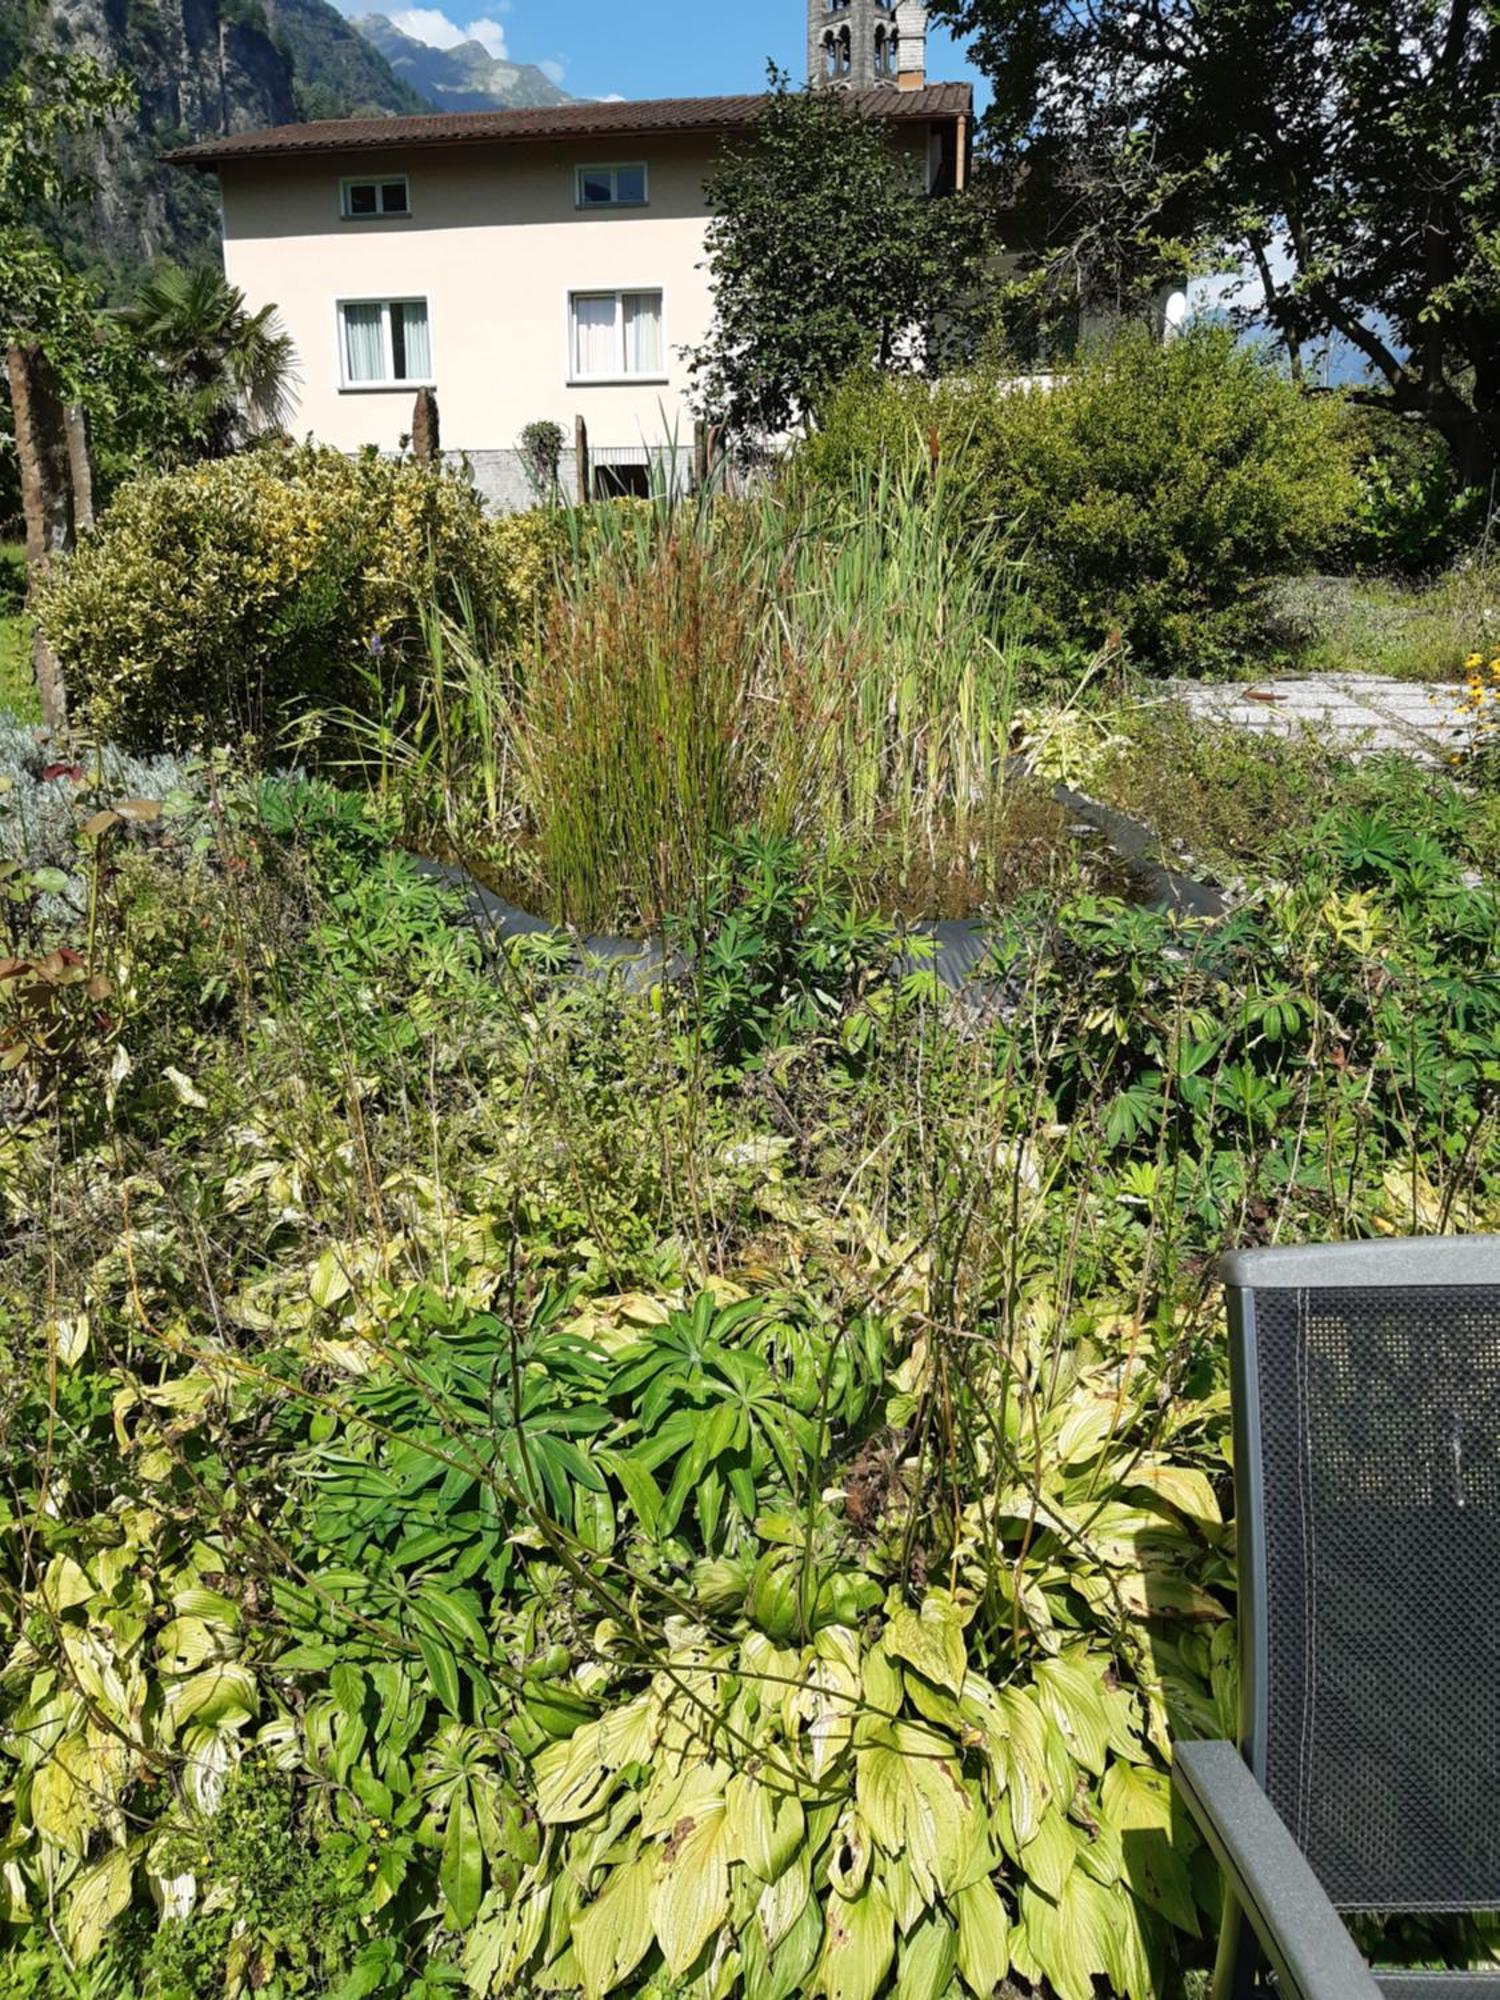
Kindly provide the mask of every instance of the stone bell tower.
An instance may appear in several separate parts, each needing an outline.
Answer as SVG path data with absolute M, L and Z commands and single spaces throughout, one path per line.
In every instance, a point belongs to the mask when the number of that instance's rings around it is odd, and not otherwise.
M 808 0 L 808 72 L 810 82 L 855 89 L 886 87 L 919 88 L 925 81 L 926 9 L 915 0 Z

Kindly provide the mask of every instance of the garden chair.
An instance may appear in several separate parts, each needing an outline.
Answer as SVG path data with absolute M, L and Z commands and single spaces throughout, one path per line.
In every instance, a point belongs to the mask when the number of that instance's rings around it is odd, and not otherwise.
M 1230 1254 L 1221 1266 L 1229 1298 L 1240 1587 L 1240 1742 L 1186 1742 L 1176 1749 L 1175 1784 L 1223 1870 L 1226 1902 L 1213 2000 L 1277 1993 L 1289 2000 L 1500 2000 L 1500 1975 L 1371 1971 L 1338 1913 L 1420 1914 L 1500 1910 L 1500 1237 L 1380 1242 Z

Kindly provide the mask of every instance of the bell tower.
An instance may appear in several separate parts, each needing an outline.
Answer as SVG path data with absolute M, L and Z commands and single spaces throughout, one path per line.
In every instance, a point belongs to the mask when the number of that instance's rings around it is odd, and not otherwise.
M 808 73 L 810 83 L 861 90 L 883 87 L 917 88 L 925 81 L 926 10 L 915 0 L 808 0 Z

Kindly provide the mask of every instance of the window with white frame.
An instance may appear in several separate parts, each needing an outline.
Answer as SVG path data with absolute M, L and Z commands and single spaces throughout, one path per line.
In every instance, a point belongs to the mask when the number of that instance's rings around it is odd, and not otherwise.
M 570 367 L 574 381 L 597 381 L 663 378 L 665 371 L 662 293 L 660 289 L 575 293 L 570 296 Z
M 342 378 L 346 388 L 377 387 L 427 383 L 433 380 L 428 310 L 425 298 L 341 302 L 338 308 Z
M 348 178 L 341 181 L 341 211 L 345 219 L 358 220 L 408 216 L 411 211 L 408 179 L 405 175 L 376 178 Z
M 648 203 L 648 179 L 646 165 L 639 163 L 577 167 L 576 173 L 576 205 L 582 209 L 641 207 Z

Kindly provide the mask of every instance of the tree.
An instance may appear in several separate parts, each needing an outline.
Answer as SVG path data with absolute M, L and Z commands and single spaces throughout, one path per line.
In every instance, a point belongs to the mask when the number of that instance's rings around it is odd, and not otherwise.
M 67 137 L 93 131 L 135 101 L 128 79 L 109 75 L 94 59 L 41 46 L 33 37 L 39 13 L 34 0 L 24 0 L 7 30 L 6 59 L 11 66 L 0 85 L 0 346 L 4 352 L 26 531 L 29 585 L 39 587 L 54 556 L 69 545 L 78 526 L 91 518 L 93 502 L 79 387 L 89 368 L 95 323 L 88 291 L 65 267 L 38 227 L 38 217 L 81 199 L 89 190 L 88 177 L 69 171 L 62 152 Z M 38 625 L 32 636 L 33 665 L 45 719 L 59 730 L 67 719 L 65 693 L 58 665 Z
M 134 300 L 117 315 L 175 389 L 188 442 L 203 456 L 223 457 L 255 433 L 280 428 L 288 413 L 295 358 L 292 340 L 281 328 L 273 306 L 249 312 L 242 293 L 214 269 L 165 267 L 144 280 Z
M 822 89 L 796 91 L 773 69 L 770 94 L 746 143 L 723 153 L 705 183 L 712 217 L 706 238 L 716 317 L 708 341 L 690 356 L 696 401 L 703 413 L 743 438 L 767 438 L 812 421 L 819 399 L 854 368 L 911 369 L 962 346 L 968 335 L 982 249 L 977 210 L 968 194 L 928 195 L 918 159 L 897 149 L 885 128 L 843 93 Z
M 966 37 L 996 90 L 985 128 L 1034 268 L 1110 294 L 1126 269 L 1179 268 L 1189 243 L 1258 274 L 1265 300 L 1246 313 L 1271 325 L 1295 363 L 1305 343 L 1338 334 L 1365 356 L 1374 380 L 1361 394 L 1436 425 L 1467 482 L 1488 483 L 1500 462 L 1500 14 L 1490 0 L 1099 0 L 936 0 L 935 11 Z

